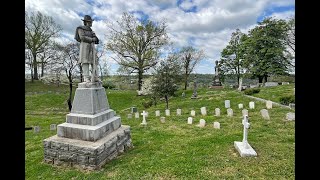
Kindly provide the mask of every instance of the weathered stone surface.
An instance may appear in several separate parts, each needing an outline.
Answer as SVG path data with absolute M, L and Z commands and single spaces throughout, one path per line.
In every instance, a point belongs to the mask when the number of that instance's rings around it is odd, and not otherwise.
M 96 141 L 101 138 L 109 134 L 120 127 L 121 125 L 121 121 L 120 117 L 116 116 L 103 122 L 95 126 L 84 125 L 67 123 L 63 123 L 58 125 L 57 130 L 57 135 L 60 137 L 70 138 L 74 139 L 78 139 L 88 141 Z
M 191 116 L 195 116 L 195 110 L 191 110 Z
M 104 87 L 99 87 L 101 88 L 77 88 L 75 94 L 73 102 L 72 107 L 71 113 L 85 114 L 89 114 L 93 115 L 107 110 L 109 109 L 109 105 L 107 99 L 106 93 Z
M 170 116 L 170 110 L 168 109 L 165 110 L 165 115 L 168 116 Z
M 230 108 L 230 100 L 225 100 L 225 108 Z
M 50 130 L 56 130 L 56 124 L 51 124 L 50 126 Z
M 233 115 L 233 110 L 230 108 L 228 108 L 227 111 L 227 115 L 228 117 L 232 117 Z
M 215 108 L 215 116 L 220 116 L 220 109 L 219 108 Z
M 295 119 L 295 113 L 290 112 L 286 114 L 286 119 L 290 121 L 296 120 Z
M 260 112 L 262 117 L 267 120 L 270 120 L 270 117 L 267 109 L 261 109 Z
M 69 123 L 85 125 L 89 125 L 94 126 L 105 121 L 106 120 L 113 118 L 115 114 L 114 110 L 110 109 L 107 110 L 93 115 L 86 114 L 70 113 L 66 115 L 66 122 Z
M 251 147 L 249 143 L 248 144 L 248 148 L 246 148 L 243 144 L 243 142 L 234 141 L 234 145 L 237 150 L 239 153 L 241 157 L 256 156 L 257 156 L 257 154 L 253 148 Z
M 242 112 L 242 116 L 248 116 L 248 110 L 247 109 L 243 109 Z
M 238 108 L 241 109 L 243 109 L 243 104 L 238 104 Z
M 269 100 L 267 101 L 266 102 L 266 108 L 268 109 L 272 109 L 272 106 L 273 102 Z
M 182 110 L 181 109 L 177 109 L 177 114 L 179 117 L 182 113 Z
M 160 117 L 160 121 L 161 123 L 165 123 L 165 117 Z
M 130 134 L 130 127 L 123 125 L 122 126 L 107 136 L 94 142 L 60 137 L 56 135 L 48 138 L 43 141 L 43 143 L 46 148 L 44 148 L 44 162 L 52 164 L 53 163 L 57 165 L 66 165 L 68 166 L 73 165 L 78 168 L 92 170 L 101 168 L 101 166 L 118 156 L 119 153 L 123 153 L 124 151 L 133 147 Z
M 157 117 L 160 116 L 160 112 L 161 111 L 157 110 L 156 109 L 155 114 Z
M 252 100 L 250 103 L 249 101 L 249 107 L 250 109 L 254 109 L 255 108 L 255 104 Z
M 214 122 L 213 125 L 215 129 L 220 129 L 220 123 L 218 122 Z
M 202 107 L 200 108 L 201 114 L 202 115 L 204 116 L 207 115 L 206 107 Z
M 192 117 L 188 117 L 187 124 L 192 124 L 193 122 L 193 118 Z

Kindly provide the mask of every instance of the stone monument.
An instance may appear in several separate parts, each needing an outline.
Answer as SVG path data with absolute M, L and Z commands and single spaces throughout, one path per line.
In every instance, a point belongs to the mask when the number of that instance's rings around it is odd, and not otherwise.
M 252 156 L 257 156 L 257 154 L 253 148 L 250 145 L 247 140 L 248 130 L 249 126 L 250 128 L 250 123 L 248 121 L 248 116 L 244 116 L 242 123 L 244 127 L 243 134 L 243 138 L 242 142 L 234 141 L 234 145 L 235 147 L 239 153 L 241 157 Z
M 216 59 L 215 64 L 215 73 L 214 78 L 212 83 L 211 88 L 221 88 L 223 87 L 221 82 L 220 79 L 220 77 L 219 70 L 220 72 L 219 68 L 220 70 L 219 65 L 219 63 Z
M 130 132 L 130 126 L 122 125 L 120 117 L 115 115 L 115 111 L 110 108 L 105 90 L 100 80 L 95 75 L 94 67 L 95 63 L 93 61 L 93 71 L 89 80 L 89 74 L 85 74 L 85 82 L 79 83 L 75 93 L 71 111 L 66 117 L 66 122 L 57 126 L 57 135 L 48 138 L 43 140 L 44 150 L 44 162 L 57 165 L 65 165 L 92 170 L 99 169 L 105 164 L 115 158 L 120 154 L 133 147 Z M 90 16 L 86 15 L 83 19 L 85 26 L 79 26 L 76 31 L 76 39 L 81 40 L 80 49 L 80 53 L 81 63 L 87 62 L 91 59 L 95 60 L 95 49 L 94 45 L 97 41 L 93 32 L 90 27 L 93 21 Z

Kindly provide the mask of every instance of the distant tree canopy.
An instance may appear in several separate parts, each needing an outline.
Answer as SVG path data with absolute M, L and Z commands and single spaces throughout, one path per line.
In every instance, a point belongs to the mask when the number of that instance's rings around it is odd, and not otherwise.
M 242 60 L 243 60 L 244 48 L 243 50 L 242 44 L 244 40 L 247 36 L 238 29 L 236 29 L 236 31 L 232 33 L 231 38 L 228 45 L 222 50 L 221 55 L 221 59 L 219 65 L 221 75 L 226 74 L 234 74 L 236 75 L 238 84 L 239 84 L 239 80 L 244 71 Z
M 231 40 L 226 48 L 222 51 L 221 70 L 223 74 L 237 74 L 238 82 L 241 75 L 245 72 L 254 78 L 258 78 L 260 83 L 267 82 L 267 78 L 271 75 L 283 75 L 288 74 L 290 67 L 292 67 L 291 61 L 292 57 L 288 55 L 288 45 L 285 43 L 288 38 L 289 24 L 285 20 L 279 19 L 266 18 L 261 22 L 259 22 L 257 26 L 249 31 L 248 35 L 242 33 L 238 30 L 232 34 Z M 234 55 L 234 58 L 230 58 L 230 55 Z
M 108 35 L 106 46 L 106 48 L 116 54 L 117 56 L 115 59 L 119 65 L 125 67 L 122 69 L 126 69 L 131 71 L 131 73 L 138 73 L 138 90 L 141 90 L 142 80 L 144 72 L 154 66 L 158 63 L 158 58 L 160 54 L 160 49 L 168 43 L 168 37 L 166 32 L 167 28 L 165 22 L 153 22 L 148 20 L 141 22 L 136 19 L 132 14 L 124 13 L 120 21 L 115 22 L 117 26 L 110 24 L 108 26 L 111 31 Z
M 31 51 L 32 57 L 33 76 L 31 77 L 38 81 L 38 68 L 37 55 L 44 52 L 50 41 L 53 37 L 58 37 L 59 33 L 62 29 L 60 25 L 56 24 L 52 17 L 41 14 L 43 13 L 37 12 L 31 12 L 29 15 L 26 11 L 25 14 L 25 48 Z

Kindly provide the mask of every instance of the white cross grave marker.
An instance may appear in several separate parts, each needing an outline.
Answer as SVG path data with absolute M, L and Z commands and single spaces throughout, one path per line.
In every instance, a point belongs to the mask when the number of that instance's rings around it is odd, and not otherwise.
M 143 116 L 143 120 L 141 124 L 142 125 L 147 125 L 146 118 L 147 114 L 144 110 L 143 113 L 140 114 Z

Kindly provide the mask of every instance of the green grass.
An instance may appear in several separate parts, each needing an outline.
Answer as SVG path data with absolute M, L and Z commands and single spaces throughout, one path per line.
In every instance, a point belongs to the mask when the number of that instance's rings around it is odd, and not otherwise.
M 136 91 L 123 91 L 107 90 L 107 95 L 110 106 L 122 119 L 122 124 L 130 126 L 134 148 L 119 156 L 107 164 L 100 171 L 87 172 L 67 167 L 58 167 L 43 163 L 43 140 L 57 133 L 49 130 L 50 124 L 59 124 L 65 122 L 65 117 L 68 112 L 66 101 L 68 93 L 59 93 L 30 94 L 26 95 L 26 117 L 25 122 L 26 126 L 33 126 L 37 125 L 41 127 L 40 133 L 36 134 L 31 131 L 25 131 L 25 163 L 26 179 L 295 179 L 295 122 L 284 121 L 286 113 L 292 111 L 277 106 L 269 110 L 271 121 L 263 120 L 259 111 L 266 106 L 264 102 L 255 101 L 256 109 L 250 110 L 248 106 L 251 100 L 239 92 L 231 90 L 200 89 L 198 93 L 199 99 L 190 99 L 193 90 L 186 90 L 186 98 L 181 97 L 181 89 L 176 97 L 172 97 L 169 102 L 169 107 L 171 111 L 171 116 L 166 118 L 166 123 L 162 124 L 159 117 L 155 117 L 155 110 L 160 110 L 163 117 L 166 103 L 160 100 L 157 106 L 146 109 L 149 113 L 147 120 L 148 124 L 145 128 L 140 125 L 142 119 L 127 119 L 127 115 L 130 111 L 130 106 L 136 106 L 140 113 L 143 109 L 142 103 L 146 97 L 136 96 Z M 245 108 L 249 109 L 250 125 L 248 140 L 257 153 L 258 157 L 241 158 L 234 147 L 232 142 L 242 140 L 243 126 L 241 122 L 241 110 L 237 108 L 239 103 L 243 103 Z M 26 83 L 26 89 L 38 91 L 34 86 L 38 86 L 41 92 L 53 91 L 53 87 L 36 84 Z M 231 107 L 234 111 L 234 117 L 227 117 L 223 102 L 228 98 L 231 102 Z M 192 125 L 186 123 L 192 109 L 196 110 L 196 116 Z M 207 124 L 203 129 L 196 126 L 201 118 L 205 119 Z M 217 106 L 221 109 L 221 117 L 213 116 L 214 110 Z M 207 109 L 208 116 L 201 116 L 200 109 L 204 105 Z M 219 121 L 222 129 L 213 129 L 213 121 Z M 176 108 L 182 108 L 182 116 L 176 116 Z M 63 92 L 62 87 L 56 91 Z
M 264 99 L 273 101 L 274 102 L 280 103 L 280 97 L 289 95 L 293 95 L 294 91 L 293 88 L 296 86 L 294 85 L 296 84 L 292 83 L 288 85 L 282 85 L 271 87 L 262 87 L 260 88 L 260 92 L 256 94 L 250 95 L 252 96 Z

